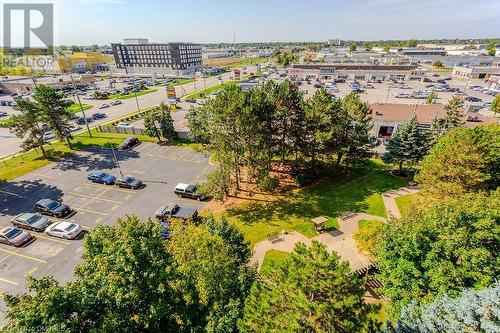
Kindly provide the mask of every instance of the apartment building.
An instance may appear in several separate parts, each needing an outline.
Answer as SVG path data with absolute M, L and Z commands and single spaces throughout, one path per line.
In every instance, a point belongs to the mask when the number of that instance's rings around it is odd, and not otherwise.
M 126 39 L 123 44 L 117 43 L 112 43 L 113 54 L 115 59 L 116 67 L 123 70 L 128 74 L 139 75 L 157 75 L 180 76 L 192 76 L 198 71 L 202 70 L 202 52 L 200 44 L 184 43 L 151 43 L 146 39 Z

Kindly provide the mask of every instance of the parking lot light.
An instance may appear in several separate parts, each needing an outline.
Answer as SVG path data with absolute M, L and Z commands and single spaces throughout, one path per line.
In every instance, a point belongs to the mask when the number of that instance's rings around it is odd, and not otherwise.
M 90 137 L 92 138 L 92 136 L 88 123 L 87 118 L 85 114 L 84 109 L 81 102 L 80 98 L 78 94 L 76 94 L 80 108 L 81 111 L 85 122 L 89 136 Z M 70 75 L 71 81 L 72 81 L 73 89 L 76 93 L 76 88 L 74 80 L 72 75 Z
M 121 168 L 116 155 L 113 144 L 110 143 L 110 144 L 114 158 L 115 161 L 117 165 L 121 178 L 125 177 L 124 176 L 122 172 Z

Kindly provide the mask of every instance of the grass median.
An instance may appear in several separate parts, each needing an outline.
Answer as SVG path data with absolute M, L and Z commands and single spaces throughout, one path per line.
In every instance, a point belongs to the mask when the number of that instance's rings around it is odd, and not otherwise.
M 182 99 L 188 99 L 186 98 L 193 99 L 198 99 L 203 98 L 208 96 L 215 90 L 219 90 L 225 87 L 236 83 L 236 81 L 229 81 L 219 84 L 188 94 L 182 97 Z
M 153 89 L 155 88 L 151 89 L 147 89 L 141 90 L 135 93 L 134 92 L 130 92 L 130 93 L 126 95 L 120 94 L 113 94 L 108 96 L 107 99 L 116 99 L 123 100 L 133 98 L 136 96 L 140 96 L 152 93 L 157 91 L 157 89 Z

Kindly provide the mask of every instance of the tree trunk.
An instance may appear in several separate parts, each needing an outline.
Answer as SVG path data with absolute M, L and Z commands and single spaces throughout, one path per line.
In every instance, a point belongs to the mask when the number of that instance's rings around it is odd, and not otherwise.
M 42 154 L 43 157 L 47 157 L 47 153 L 43 146 L 43 144 L 39 146 L 40 150 L 41 150 Z
M 70 137 L 69 139 L 69 136 L 66 136 L 66 141 L 69 148 L 72 149 Z
M 402 170 L 403 160 L 400 160 L 399 163 L 399 175 L 403 174 L 402 173 Z
M 336 161 L 337 166 L 339 166 L 341 162 L 343 155 L 342 151 L 341 153 L 340 151 L 337 155 L 337 163 Z

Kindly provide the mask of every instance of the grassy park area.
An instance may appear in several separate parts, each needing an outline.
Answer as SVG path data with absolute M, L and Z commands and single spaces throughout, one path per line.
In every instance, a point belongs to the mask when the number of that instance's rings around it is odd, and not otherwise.
M 395 198 L 396 203 L 400 211 L 400 213 L 404 216 L 408 214 L 411 211 L 410 208 L 413 202 L 415 202 L 418 198 L 418 193 L 413 193 L 415 194 L 410 194 L 402 196 Z
M 266 239 L 269 234 L 279 233 L 283 230 L 292 231 L 297 231 L 309 237 L 316 235 L 311 219 L 320 216 L 326 216 L 328 220 L 325 226 L 328 231 L 338 228 L 337 217 L 344 212 L 360 212 L 383 217 L 387 217 L 381 194 L 382 192 L 398 188 L 406 184 L 407 180 L 391 176 L 381 161 L 373 160 L 362 168 L 349 169 L 321 180 L 318 185 L 308 188 L 298 189 L 279 195 L 275 195 L 272 199 L 258 198 L 244 202 L 222 213 L 232 222 L 238 226 L 252 246 L 257 242 Z
M 266 252 L 260 271 L 263 275 L 264 274 L 268 273 L 271 268 L 276 266 L 278 265 L 287 259 L 290 255 L 291 254 L 283 251 L 275 250 L 270 250 Z

